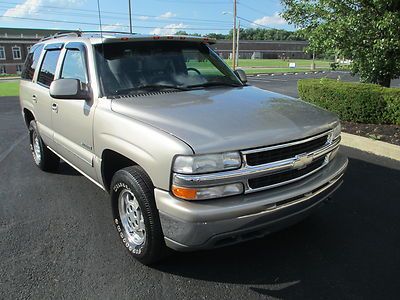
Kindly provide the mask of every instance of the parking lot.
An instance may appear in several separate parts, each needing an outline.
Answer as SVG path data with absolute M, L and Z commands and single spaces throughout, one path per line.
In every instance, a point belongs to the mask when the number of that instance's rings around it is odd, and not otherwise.
M 261 239 L 226 248 L 209 251 L 173 254 L 163 263 L 152 268 L 143 266 L 133 260 L 121 244 L 113 225 L 108 195 L 64 163 L 56 174 L 43 173 L 34 164 L 29 150 L 27 132 L 21 117 L 17 97 L 0 97 L 0 299 L 30 298 L 39 299 L 53 298 L 158 299 L 210 298 L 229 299 L 296 299 L 322 298 L 327 299 L 398 298 L 400 283 L 400 195 L 400 163 L 348 148 L 340 149 L 351 158 L 342 188 L 312 216 L 299 224 Z M 293 96 L 297 95 L 296 80 L 303 77 L 321 77 L 327 74 L 264 76 L 251 78 L 249 82 L 260 87 Z M 329 77 L 339 76 L 351 80 L 346 73 L 328 73 Z M 392 86 L 400 85 L 397 80 Z

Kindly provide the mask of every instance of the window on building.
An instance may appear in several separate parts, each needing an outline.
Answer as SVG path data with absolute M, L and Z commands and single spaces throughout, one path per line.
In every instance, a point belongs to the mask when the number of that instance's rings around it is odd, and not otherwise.
M 40 71 L 39 70 L 38 82 L 47 87 L 49 87 L 51 83 L 54 79 L 57 63 L 61 50 L 50 50 L 46 51 L 45 56 L 42 63 Z
M 4 46 L 0 46 L 0 58 L 1 60 L 5 60 L 6 58 L 5 50 Z
M 16 70 L 17 74 L 21 74 L 22 68 L 22 66 L 20 65 L 16 65 Z
M 61 75 L 61 78 L 65 78 L 78 79 L 83 83 L 88 83 L 84 58 L 83 54 L 81 51 L 73 49 L 68 49 L 70 50 L 67 50 L 63 64 Z
M 20 47 L 16 46 L 14 47 L 12 47 L 12 51 L 13 57 L 14 60 L 19 59 L 21 59 L 21 51 Z
M 0 74 L 6 74 L 6 69 L 4 65 L 0 65 Z
M 37 64 L 40 57 L 41 52 L 43 48 L 43 44 L 32 46 L 29 53 L 26 59 L 24 67 L 21 76 L 21 78 L 25 79 L 32 80 L 34 75 Z

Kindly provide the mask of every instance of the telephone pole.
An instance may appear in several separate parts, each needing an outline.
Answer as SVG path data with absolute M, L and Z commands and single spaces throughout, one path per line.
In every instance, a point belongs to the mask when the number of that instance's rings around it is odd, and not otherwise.
M 238 20 L 237 38 L 236 51 L 236 67 L 239 67 L 239 48 L 240 32 L 240 20 Z
M 235 71 L 236 67 L 236 32 L 237 28 L 236 24 L 237 18 L 237 0 L 233 0 L 234 7 L 233 10 L 233 36 L 232 55 L 232 67 Z
M 132 21 L 131 6 L 131 0 L 128 0 L 129 6 L 129 17 L 130 29 L 130 33 L 133 33 L 132 26 Z

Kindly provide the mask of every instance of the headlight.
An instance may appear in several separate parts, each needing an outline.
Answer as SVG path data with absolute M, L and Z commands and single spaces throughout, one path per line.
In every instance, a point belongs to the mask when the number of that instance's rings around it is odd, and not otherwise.
M 172 188 L 172 192 L 176 197 L 187 200 L 204 200 L 209 199 L 226 197 L 234 195 L 242 194 L 244 189 L 243 184 L 239 183 L 235 183 L 233 184 L 223 185 L 210 187 L 198 188 L 192 188 L 180 187 L 173 185 Z
M 212 154 L 203 155 L 185 156 L 176 156 L 173 167 L 173 171 L 177 173 L 184 174 L 197 174 L 222 171 L 240 168 L 242 162 L 240 154 L 237 152 L 226 152 L 228 153 Z
M 340 136 L 341 134 L 341 125 L 340 123 L 333 129 L 332 136 L 332 140 L 334 140 Z

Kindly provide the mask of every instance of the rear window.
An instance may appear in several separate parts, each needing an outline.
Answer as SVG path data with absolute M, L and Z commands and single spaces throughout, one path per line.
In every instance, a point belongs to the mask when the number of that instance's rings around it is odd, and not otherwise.
M 22 71 L 21 76 L 22 79 L 31 80 L 33 79 L 34 73 L 37 66 L 40 55 L 44 45 L 40 44 L 41 45 L 36 45 L 32 46 L 26 59 L 24 67 Z
M 61 50 L 47 50 L 44 57 L 41 68 L 39 72 L 38 82 L 45 86 L 49 87 L 52 81 L 54 80 L 55 72 L 58 60 Z

